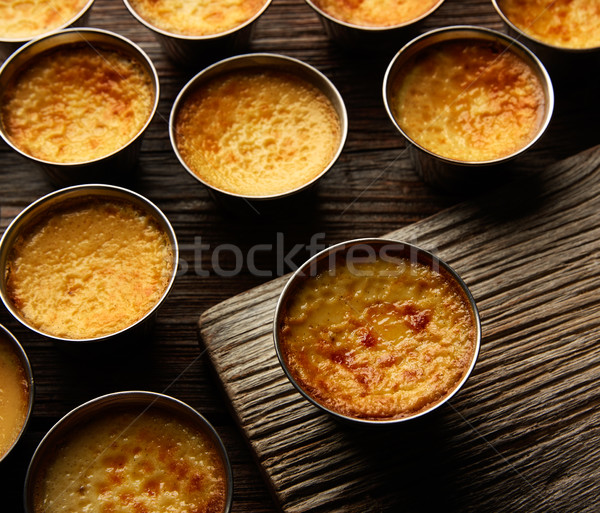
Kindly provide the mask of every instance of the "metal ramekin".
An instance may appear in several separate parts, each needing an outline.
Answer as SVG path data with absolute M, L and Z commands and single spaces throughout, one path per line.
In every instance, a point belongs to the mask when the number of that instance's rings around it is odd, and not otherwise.
M 554 78 L 573 80 L 572 74 L 574 73 L 587 79 L 591 69 L 598 69 L 600 66 L 600 47 L 584 48 L 579 49 L 563 47 L 551 44 L 543 41 L 517 27 L 504 13 L 501 9 L 497 0 L 492 0 L 493 6 L 500 17 L 501 17 L 508 32 L 513 38 L 520 41 L 533 51 L 549 70 Z
M 154 93 L 153 106 L 146 122 L 134 137 L 124 146 L 106 155 L 93 160 L 74 163 L 58 163 L 39 159 L 28 154 L 14 145 L 0 122 L 0 134 L 7 144 L 29 160 L 39 164 L 52 183 L 61 186 L 93 182 L 123 184 L 131 181 L 136 166 L 143 135 L 154 116 L 159 102 L 159 78 L 153 63 L 143 50 L 133 42 L 118 34 L 104 30 L 92 28 L 70 28 L 35 40 L 23 46 L 8 59 L 0 69 L 0 91 L 5 89 L 12 79 L 35 58 L 44 52 L 68 45 L 80 43 L 117 50 L 135 59 L 143 66 L 151 80 Z
M 433 254 L 410 243 L 381 238 L 364 238 L 342 242 L 324 250 L 309 259 L 294 272 L 279 296 L 274 315 L 273 334 L 276 353 L 284 372 L 296 390 L 315 406 L 341 420 L 360 425 L 391 425 L 422 417 L 439 408 L 458 393 L 470 376 L 475 366 L 480 350 L 482 332 L 479 314 L 474 298 L 464 281 L 450 266 Z M 449 281 L 454 283 L 461 292 L 471 311 L 475 330 L 475 348 L 467 371 L 451 393 L 430 407 L 415 414 L 404 417 L 385 420 L 379 420 L 351 417 L 332 410 L 317 401 L 294 379 L 289 370 L 280 348 L 280 332 L 288 302 L 302 281 L 326 271 L 335 272 L 335 266 L 339 257 L 348 255 L 349 251 L 356 252 L 351 254 L 358 264 L 378 256 L 384 259 L 403 259 L 426 265 L 442 275 Z
M 188 173 L 207 188 L 215 201 L 227 209 L 250 214 L 277 211 L 286 207 L 291 197 L 310 190 L 322 176 L 330 170 L 340 156 L 344 146 L 348 130 L 348 119 L 345 104 L 339 92 L 330 80 L 323 74 L 313 67 L 299 60 L 282 55 L 266 53 L 256 53 L 231 57 L 218 62 L 206 68 L 191 79 L 178 94 L 171 111 L 169 123 L 169 133 L 172 146 L 177 157 Z M 327 166 L 314 178 L 298 188 L 277 194 L 261 196 L 245 196 L 220 189 L 204 181 L 189 168 L 179 153 L 176 142 L 176 129 L 175 125 L 178 109 L 197 86 L 210 80 L 219 75 L 229 72 L 242 69 L 283 71 L 300 77 L 320 90 L 330 101 L 339 119 L 341 136 L 337 151 Z
M 272 0 L 266 0 L 262 8 L 252 17 L 240 25 L 224 32 L 201 36 L 191 36 L 173 33 L 159 28 L 147 21 L 133 8 L 128 0 L 123 0 L 126 7 L 134 18 L 152 32 L 167 54 L 175 63 L 188 68 L 193 68 L 213 61 L 217 58 L 240 52 L 247 47 L 257 21 L 270 5 Z
M 334 41 L 345 47 L 355 50 L 370 51 L 395 46 L 394 49 L 416 35 L 422 21 L 438 9 L 444 0 L 440 0 L 429 10 L 416 18 L 397 25 L 382 27 L 361 26 L 343 21 L 336 18 L 316 6 L 313 0 L 305 0 L 308 5 L 316 12 L 328 36 Z
M 407 148 L 418 173 L 427 183 L 449 190 L 463 190 L 477 187 L 488 183 L 492 177 L 505 169 L 508 162 L 526 152 L 542 137 L 550 122 L 554 107 L 554 92 L 550 76 L 541 62 L 529 49 L 508 36 L 490 29 L 471 26 L 454 26 L 432 30 L 414 39 L 402 48 L 394 57 L 387 68 L 383 82 L 383 100 L 388 116 L 407 141 Z M 421 50 L 440 42 L 461 39 L 492 41 L 508 48 L 527 63 L 537 75 L 543 88 L 545 97 L 545 111 L 543 120 L 537 134 L 529 143 L 510 155 L 493 160 L 472 162 L 453 159 L 436 154 L 420 145 L 409 137 L 400 126 L 393 115 L 390 103 L 390 98 L 395 77 L 403 65 Z
M 173 285 L 177 271 L 178 259 L 178 245 L 175 233 L 168 219 L 156 205 L 138 193 L 117 186 L 100 184 L 84 184 L 55 191 L 35 201 L 23 210 L 9 225 L 0 240 L 0 299 L 12 315 L 25 326 L 37 333 L 57 343 L 60 347 L 84 353 L 91 348 L 109 350 L 117 347 L 121 348 L 131 341 L 146 340 L 151 332 L 156 313 L 165 300 Z M 7 293 L 6 268 L 13 246 L 21 234 L 41 219 L 50 211 L 73 201 L 79 201 L 83 198 L 103 198 L 127 202 L 142 210 L 152 217 L 167 236 L 172 248 L 172 271 L 169 283 L 159 301 L 140 319 L 131 325 L 117 332 L 95 338 L 81 339 L 71 339 L 54 336 L 34 328 L 22 317 L 18 309 L 11 301 Z
M 86 26 L 92 6 L 95 0 L 88 0 L 84 7 L 69 20 L 65 23 L 43 34 L 39 34 L 24 38 L 6 38 L 0 37 L 0 58 L 6 58 L 21 46 L 29 41 L 39 38 L 51 33 L 73 26 Z
M 15 440 L 12 445 L 4 454 L 0 454 L 0 465 L 16 445 L 25 431 L 29 421 L 33 407 L 34 399 L 34 381 L 32 369 L 29 360 L 25 351 L 19 342 L 10 331 L 0 324 L 0 336 L 2 336 L 11 347 L 18 358 L 25 372 L 25 377 L 28 384 L 28 407 L 25 420 L 18 436 Z
M 75 408 L 59 420 L 49 431 L 41 441 L 33 455 L 26 474 L 24 489 L 24 504 L 26 513 L 34 513 L 34 492 L 36 482 L 44 468 L 55 452 L 55 447 L 71 433 L 79 427 L 94 419 L 116 410 L 139 410 L 146 411 L 151 408 L 155 408 L 188 422 L 210 438 L 222 461 L 226 476 L 226 490 L 225 507 L 222 513 L 228 513 L 231 508 L 233 493 L 233 476 L 230 462 L 224 444 L 213 426 L 197 411 L 182 401 L 167 395 L 146 391 L 124 391 L 109 394 L 95 398 Z

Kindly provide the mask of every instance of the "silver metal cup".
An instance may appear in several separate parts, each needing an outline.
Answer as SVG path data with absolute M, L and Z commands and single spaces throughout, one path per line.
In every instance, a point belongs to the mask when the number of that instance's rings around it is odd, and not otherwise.
M 178 261 L 178 246 L 175 233 L 169 221 L 157 206 L 144 197 L 132 191 L 117 186 L 98 184 L 87 184 L 62 189 L 51 193 L 35 201 L 22 211 L 10 224 L 0 240 L 0 298 L 7 309 L 18 321 L 33 331 L 53 341 L 62 347 L 75 352 L 84 353 L 91 349 L 100 349 L 108 351 L 113 348 L 123 349 L 129 342 L 146 339 L 151 331 L 156 312 L 166 299 L 173 285 L 176 276 Z M 39 330 L 28 323 L 23 317 L 18 307 L 12 302 L 7 290 L 7 280 L 6 271 L 12 248 L 22 234 L 54 210 L 75 201 L 82 201 L 89 199 L 102 199 L 123 201 L 133 205 L 149 215 L 167 236 L 171 246 L 172 260 L 172 270 L 170 280 L 161 297 L 153 307 L 142 318 L 118 332 L 98 337 L 85 339 L 71 339 L 54 336 Z
M 549 43 L 542 40 L 516 26 L 503 11 L 498 0 L 492 0 L 493 7 L 502 19 L 509 35 L 527 46 L 546 66 L 555 81 L 567 81 L 571 83 L 581 79 L 589 79 L 589 75 L 596 74 L 596 78 L 600 78 L 599 72 L 600 64 L 600 46 L 589 48 L 568 48 Z
M 274 314 L 273 334 L 276 352 L 283 370 L 293 386 L 312 404 L 337 418 L 354 424 L 375 426 L 395 424 L 422 417 L 437 409 L 458 393 L 472 373 L 479 353 L 481 342 L 481 325 L 478 310 L 472 295 L 462 278 L 446 263 L 431 253 L 409 243 L 380 238 L 366 238 L 342 242 L 322 251 L 309 259 L 295 271 L 285 286 L 279 297 Z M 308 278 L 323 272 L 335 272 L 335 267 L 341 257 L 356 258 L 357 263 L 365 262 L 369 258 L 380 257 L 390 261 L 390 259 L 406 260 L 424 265 L 443 275 L 447 280 L 456 285 L 456 289 L 460 291 L 472 315 L 475 333 L 475 348 L 466 372 L 451 392 L 438 402 L 415 414 L 397 418 L 378 420 L 348 416 L 330 409 L 316 399 L 296 381 L 289 370 L 281 348 L 281 331 L 288 305 L 300 285 Z
M 0 135 L 9 146 L 27 159 L 39 165 L 53 184 L 60 186 L 96 182 L 103 183 L 126 184 L 132 180 L 137 163 L 143 135 L 152 120 L 157 108 L 159 99 L 159 78 L 153 63 L 143 50 L 133 42 L 118 34 L 104 30 L 92 28 L 70 28 L 32 41 L 19 49 L 0 67 L 0 91 L 5 90 L 14 78 L 36 58 L 41 54 L 50 50 L 55 51 L 64 46 L 84 43 L 94 47 L 99 47 L 117 50 L 139 62 L 147 73 L 152 85 L 154 98 L 151 110 L 146 121 L 135 136 L 124 146 L 108 154 L 93 160 L 71 163 L 59 163 L 40 159 L 28 154 L 13 143 L 0 122 Z
M 311 66 L 294 58 L 276 54 L 257 53 L 237 56 L 220 61 L 206 68 L 190 80 L 179 93 L 172 107 L 169 124 L 169 133 L 172 146 L 177 157 L 186 171 L 199 182 L 206 186 L 215 201 L 227 209 L 252 215 L 265 212 L 273 213 L 285 208 L 286 204 L 290 204 L 290 200 L 310 190 L 333 166 L 341 154 L 348 133 L 348 119 L 344 102 L 339 92 L 327 77 Z M 182 157 L 177 146 L 177 131 L 176 122 L 178 111 L 192 92 L 199 86 L 222 74 L 245 69 L 254 70 L 273 70 L 285 72 L 299 77 L 319 89 L 331 103 L 339 119 L 341 135 L 337 150 L 327 166 L 314 178 L 300 187 L 282 193 L 260 196 L 246 196 L 223 190 L 208 183 L 193 172 Z
M 393 58 L 386 71 L 383 82 L 383 99 L 386 110 L 390 119 L 407 142 L 408 152 L 419 175 L 428 183 L 446 190 L 461 191 L 477 188 L 490 182 L 493 177 L 504 171 L 508 162 L 526 152 L 539 141 L 549 125 L 554 107 L 554 91 L 550 77 L 544 66 L 530 50 L 508 36 L 493 30 L 480 27 L 466 26 L 452 26 L 430 31 L 414 39 L 404 46 Z M 513 52 L 529 65 L 539 79 L 543 89 L 544 99 L 544 112 L 542 121 L 535 137 L 521 148 L 507 156 L 487 161 L 462 161 L 437 154 L 425 148 L 408 136 L 396 120 L 391 107 L 394 80 L 405 64 L 422 50 L 440 42 L 465 39 L 491 41 L 499 44 Z
M 270 5 L 272 0 L 266 0 L 262 8 L 253 16 L 238 26 L 221 33 L 199 36 L 186 35 L 170 32 L 155 26 L 141 16 L 134 8 L 128 0 L 123 0 L 126 7 L 134 18 L 152 32 L 167 54 L 176 64 L 188 68 L 197 68 L 202 65 L 224 56 L 243 51 L 249 45 L 256 23 Z
M 429 16 L 439 8 L 444 0 L 440 0 L 430 9 L 418 17 L 400 24 L 382 27 L 360 26 L 337 19 L 317 6 L 313 0 L 305 0 L 308 5 L 316 12 L 328 36 L 341 46 L 356 51 L 371 52 L 375 50 L 380 51 L 386 48 L 396 49 L 401 44 L 416 36 L 423 20 Z
M 0 454 L 0 464 L 9 454 L 19 441 L 26 429 L 32 412 L 34 400 L 34 379 L 32 369 L 29 360 L 25 351 L 19 342 L 10 331 L 0 324 L 0 337 L 9 345 L 11 349 L 17 357 L 25 373 L 25 380 L 27 381 L 28 393 L 28 405 L 25 420 L 17 437 L 12 444 L 4 454 Z
M 107 414 L 116 411 L 143 412 L 156 410 L 168 415 L 182 420 L 207 436 L 211 441 L 219 454 L 226 474 L 225 507 L 221 513 L 228 513 L 231 509 L 233 490 L 233 476 L 230 462 L 223 442 L 214 428 L 200 413 L 182 401 L 163 394 L 146 391 L 122 391 L 98 397 L 79 406 L 68 413 L 53 426 L 41 441 L 33 455 L 27 471 L 24 488 L 25 513 L 35 513 L 34 504 L 34 497 L 36 484 L 43 476 L 46 466 L 55 454 L 56 446 L 66 439 L 71 434 L 86 424 Z
M 69 27 L 78 27 L 87 25 L 90 12 L 95 0 L 88 0 L 81 10 L 64 23 L 43 34 L 34 34 L 29 37 L 10 38 L 10 37 L 0 37 L 0 58 L 5 59 L 8 57 L 21 46 L 30 41 L 42 37 L 59 30 L 65 29 Z

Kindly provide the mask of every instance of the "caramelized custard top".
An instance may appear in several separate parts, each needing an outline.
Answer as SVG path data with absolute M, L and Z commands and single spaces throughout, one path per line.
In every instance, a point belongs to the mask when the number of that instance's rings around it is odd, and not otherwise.
M 301 282 L 290 297 L 280 327 L 280 351 L 293 378 L 308 395 L 331 410 L 351 417 L 378 420 L 395 419 L 414 415 L 436 404 L 453 391 L 469 369 L 476 347 L 476 330 L 474 316 L 462 292 L 455 283 L 429 266 L 403 259 L 378 259 L 374 261 L 349 264 L 339 261 L 334 274 L 324 271 Z
M 476 162 L 493 160 L 511 155 L 527 145 L 537 134 L 541 127 L 545 111 L 545 95 L 539 78 L 529 65 L 515 53 L 498 43 L 474 39 L 440 42 L 422 50 L 404 64 L 391 86 L 390 108 L 398 124 L 411 139 L 426 149 L 438 155 L 459 161 Z

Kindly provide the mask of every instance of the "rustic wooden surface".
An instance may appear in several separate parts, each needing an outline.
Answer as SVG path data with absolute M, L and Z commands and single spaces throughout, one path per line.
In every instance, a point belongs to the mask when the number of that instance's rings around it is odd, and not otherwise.
M 387 233 L 423 219 L 465 199 L 429 188 L 417 177 L 404 151 L 404 143 L 386 116 L 381 99 L 381 83 L 390 53 L 364 56 L 345 51 L 328 41 L 316 15 L 300 0 L 275 0 L 258 24 L 249 51 L 271 51 L 297 57 L 320 69 L 335 83 L 346 101 L 350 122 L 349 140 L 339 161 L 299 212 L 280 217 L 240 218 L 220 210 L 202 187 L 183 171 L 170 148 L 166 124 L 174 97 L 194 72 L 179 69 L 167 60 L 154 37 L 131 17 L 120 0 L 96 0 L 89 25 L 116 31 L 140 44 L 155 62 L 161 80 L 161 102 L 142 146 L 138 180 L 130 187 L 151 199 L 166 213 L 176 230 L 181 248 L 181 271 L 171 295 L 159 313 L 153 342 L 135 356 L 120 354 L 105 360 L 84 360 L 60 353 L 53 344 L 27 331 L 0 306 L 0 321 L 19 338 L 30 356 L 36 379 L 36 400 L 30 425 L 19 447 L 0 466 L 0 511 L 21 512 L 22 483 L 29 458 L 46 431 L 68 410 L 100 394 L 129 389 L 145 389 L 169 393 L 203 412 L 222 435 L 232 460 L 235 479 L 234 512 L 272 512 L 277 510 L 245 440 L 248 434 L 237 427 L 211 363 L 197 341 L 197 320 L 204 311 L 220 302 L 291 271 L 305 259 L 311 239 L 323 245 L 357 237 Z M 391 440 L 397 462 L 393 466 L 401 481 L 409 511 L 420 496 L 429 506 L 433 494 L 423 491 L 423 477 L 442 489 L 446 511 L 507 511 L 511 509 L 534 510 L 542 500 L 555 500 L 561 511 L 580 511 L 580 502 L 569 502 L 577 494 L 591 499 L 597 487 L 573 462 L 584 457 L 594 436 L 594 425 L 584 423 L 598 403 L 591 381 L 589 335 L 578 320 L 574 292 L 565 283 L 564 315 L 556 318 L 548 314 L 537 324 L 545 292 L 533 286 L 544 283 L 547 269 L 540 262 L 555 249 L 562 254 L 568 239 L 532 230 L 521 235 L 541 248 L 539 272 L 531 286 L 523 282 L 526 293 L 494 306 L 492 290 L 511 291 L 502 272 L 501 253 L 491 252 L 476 263 L 449 255 L 459 268 L 481 277 L 484 264 L 489 270 L 489 281 L 473 285 L 489 316 L 485 322 L 498 327 L 487 334 L 485 353 L 466 394 L 453 403 L 474 428 L 485 428 L 478 434 L 450 410 L 417 430 L 399 431 L 402 442 Z M 591 75 L 571 86 L 568 79 L 557 87 L 557 110 L 547 135 L 519 165 L 524 171 L 534 171 L 598 144 L 598 78 Z M 0 143 L 0 231 L 30 202 L 54 189 L 37 168 Z M 285 484 L 284 500 L 294 500 L 296 511 L 321 488 L 318 464 L 302 477 L 293 474 L 307 447 L 300 444 L 290 461 L 267 461 Z M 488 0 L 448 0 L 424 28 L 464 23 L 503 28 Z M 516 336 L 518 325 L 509 314 L 521 303 L 536 312 L 526 324 L 531 340 Z M 580 333 L 581 347 L 574 342 L 575 334 L 539 346 L 532 341 L 555 322 L 557 332 Z M 356 486 L 372 499 L 362 511 L 375 511 L 388 494 L 374 495 L 371 481 L 363 480 Z M 393 453 L 380 446 L 374 436 L 370 458 L 376 463 Z M 581 286 L 589 303 L 593 304 L 593 259 L 588 259 L 590 282 Z M 535 407 L 548 402 L 557 417 L 534 418 Z M 538 368 L 534 365 L 541 349 L 556 357 L 550 366 Z M 283 445 L 295 420 L 289 417 L 279 436 L 268 439 Z M 313 487 L 304 496 L 294 484 L 309 476 Z M 458 497 L 469 475 L 477 475 L 480 483 Z M 444 255 L 457 245 L 431 237 Z M 469 445 L 481 436 L 491 437 L 492 445 Z M 545 461 L 545 472 L 528 474 L 538 461 Z M 594 232 L 588 231 L 574 241 L 575 248 Z M 319 428 L 324 420 L 312 413 L 312 423 Z M 353 441 L 370 439 L 361 433 L 352 433 Z M 503 229 L 516 231 L 516 226 L 505 220 Z M 470 243 L 487 240 L 482 231 Z M 405 472 L 406 462 L 415 469 L 411 477 Z M 249 408 L 257 399 L 250 393 L 246 400 Z M 335 437 L 337 445 L 349 444 L 348 439 Z M 429 449 L 422 454 L 414 451 L 425 443 Z M 566 359 L 562 343 L 573 351 Z M 249 265 L 249 255 L 255 255 L 254 266 Z M 513 425 L 522 416 L 525 424 Z M 575 452 L 567 457 L 565 447 Z M 478 195 L 469 198 L 476 205 Z
M 483 341 L 477 368 L 461 392 L 431 417 L 385 430 L 357 428 L 339 423 L 309 403 L 292 386 L 278 364 L 272 337 L 274 307 L 287 277 L 280 278 L 231 299 L 205 312 L 200 321 L 201 335 L 239 421 L 284 511 L 501 511 L 596 511 L 600 503 L 599 392 L 600 360 L 597 331 L 600 326 L 600 262 L 598 258 L 600 227 L 600 147 L 552 166 L 520 184 L 516 195 L 510 187 L 480 201 L 470 201 L 387 235 L 394 240 L 412 242 L 439 255 L 460 273 L 472 291 L 482 318 Z

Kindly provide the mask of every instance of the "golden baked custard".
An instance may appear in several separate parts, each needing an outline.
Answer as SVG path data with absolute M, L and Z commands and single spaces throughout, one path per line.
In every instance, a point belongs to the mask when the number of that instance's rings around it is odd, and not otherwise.
M 262 196 L 288 192 L 304 185 L 320 174 L 334 158 L 341 140 L 341 128 L 339 119 L 330 101 L 315 87 L 295 75 L 268 70 L 264 71 L 240 70 L 216 77 L 192 92 L 179 108 L 175 123 L 176 146 L 184 162 L 203 181 L 223 191 L 249 196 Z
M 545 43 L 565 48 L 580 49 L 600 47 L 600 2 L 592 0 L 498 0 L 498 7 L 512 23 L 526 34 L 533 38 Z
M 511 155 L 528 144 L 540 130 L 545 112 L 545 95 L 539 78 L 527 63 L 513 52 L 498 43 L 474 39 L 440 42 L 422 50 L 404 65 L 392 83 L 389 101 L 394 118 L 405 133 L 419 145 L 440 156 L 461 161 L 473 162 L 493 160 Z
M 29 408 L 29 399 L 30 395 L 29 382 L 24 368 L 19 357 L 15 352 L 12 346 L 2 333 L 0 333 L 0 457 L 1 459 L 16 441 L 26 421 Z
M 390 420 L 414 415 L 438 403 L 454 390 L 470 368 L 476 348 L 476 326 L 474 316 L 462 291 L 446 277 L 425 265 L 407 260 L 378 258 L 368 262 L 348 264 L 339 260 L 333 274 L 326 270 L 303 281 L 290 297 L 280 324 L 280 352 L 292 377 L 308 395 L 329 409 L 349 417 L 376 420 Z
M 34 487 L 34 513 L 110 512 L 115 513 L 219 513 L 224 511 L 226 499 L 226 474 L 220 453 L 206 434 L 195 427 L 159 411 L 152 409 L 139 414 L 128 412 L 114 412 L 95 419 L 69 435 L 56 449 Z
M 90 161 L 110 154 L 130 142 L 144 126 L 152 112 L 155 93 L 151 78 L 140 62 L 118 51 L 102 47 L 74 44 L 42 54 L 28 65 L 2 95 L 1 119 L 5 132 L 14 145 L 27 154 L 39 159 L 56 163 L 73 163 Z
M 369 27 L 385 27 L 399 25 L 420 18 L 439 4 L 441 0 L 313 0 L 314 5 L 337 20 L 355 25 Z
M 142 318 L 160 300 L 170 281 L 173 267 L 172 248 L 168 237 L 151 215 L 126 202 L 97 198 L 87 198 L 52 211 L 18 238 L 9 256 L 6 272 L 8 297 L 27 323 L 40 331 L 53 336 L 71 339 L 85 339 L 108 335 L 124 329 Z
M 228 31 L 243 24 L 257 14 L 265 4 L 267 0 L 198 0 L 194 1 L 184 0 L 130 0 L 130 5 L 142 18 L 155 27 L 170 33 L 189 36 L 202 36 L 218 34 Z
M 89 0 L 62 0 L 58 2 L 51 2 L 47 0 L 29 0 L 25 1 L 15 0 L 3 0 L 0 4 L 0 38 L 7 39 L 30 39 L 58 28 L 68 23 L 80 13 Z

